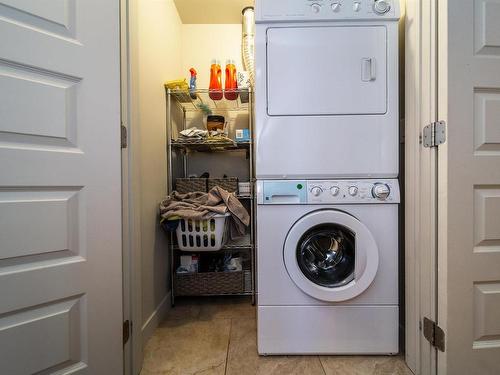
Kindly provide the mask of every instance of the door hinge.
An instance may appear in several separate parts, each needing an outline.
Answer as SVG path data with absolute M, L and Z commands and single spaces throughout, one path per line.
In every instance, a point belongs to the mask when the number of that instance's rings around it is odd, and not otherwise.
M 423 132 L 423 146 L 427 148 L 428 147 L 436 147 L 446 142 L 446 123 L 443 121 L 437 121 L 439 122 L 434 122 L 424 127 Z
M 430 343 L 433 346 L 442 352 L 446 351 L 445 350 L 445 334 L 443 330 L 433 321 L 424 316 L 423 323 L 423 332 L 424 336 Z
M 128 320 L 127 320 L 123 322 L 123 345 L 125 345 L 129 340 L 131 334 L 132 328 L 132 322 L 131 322 Z
M 121 148 L 123 149 L 127 148 L 128 142 L 127 129 L 122 122 L 121 127 Z

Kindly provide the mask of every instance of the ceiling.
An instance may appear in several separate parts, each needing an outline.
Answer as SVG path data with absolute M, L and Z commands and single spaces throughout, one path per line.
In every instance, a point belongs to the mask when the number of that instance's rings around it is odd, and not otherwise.
M 255 0 L 174 0 L 176 6 L 181 19 L 184 24 L 237 24 L 241 23 L 242 9 L 248 6 L 253 6 Z

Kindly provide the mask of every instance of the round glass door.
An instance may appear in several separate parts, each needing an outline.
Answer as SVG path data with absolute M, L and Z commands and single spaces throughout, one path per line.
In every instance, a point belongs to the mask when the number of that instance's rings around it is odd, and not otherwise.
M 355 270 L 355 235 L 353 231 L 341 225 L 335 224 L 324 224 L 309 229 L 300 239 L 297 246 L 296 256 L 299 267 L 307 278 L 315 284 L 329 288 L 333 288 L 345 285 L 354 280 Z
M 376 275 L 378 268 L 379 255 L 377 245 L 371 232 L 363 223 L 353 216 L 347 213 L 333 209 L 313 211 L 299 219 L 291 228 L 286 238 L 283 250 L 283 256 L 286 269 L 291 279 L 302 291 L 310 296 L 321 300 L 334 302 L 349 300 L 361 294 L 370 286 Z

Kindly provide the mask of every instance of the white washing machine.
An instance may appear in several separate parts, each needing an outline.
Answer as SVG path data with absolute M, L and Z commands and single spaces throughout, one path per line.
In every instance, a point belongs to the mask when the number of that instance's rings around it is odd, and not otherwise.
M 255 113 L 256 175 L 258 179 L 386 178 L 398 177 L 399 122 L 398 117 L 398 37 L 399 0 L 256 0 L 256 109 Z
M 257 182 L 258 330 L 258 352 L 264 354 L 396 354 L 398 349 L 398 205 L 400 198 L 397 180 L 367 180 L 350 180 L 308 181 L 291 180 L 285 181 L 266 180 Z

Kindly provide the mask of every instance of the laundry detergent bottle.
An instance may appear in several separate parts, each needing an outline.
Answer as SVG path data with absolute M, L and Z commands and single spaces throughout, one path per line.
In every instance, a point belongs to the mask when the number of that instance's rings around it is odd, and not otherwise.
M 222 83 L 222 75 L 221 66 L 219 61 L 214 59 L 211 64 L 210 82 L 209 89 L 209 97 L 213 100 L 220 100 L 223 98 Z
M 238 94 L 237 90 L 238 88 L 237 77 L 237 73 L 235 64 L 235 60 L 227 60 L 226 64 L 225 77 L 225 98 L 228 100 L 235 100 L 238 98 Z

